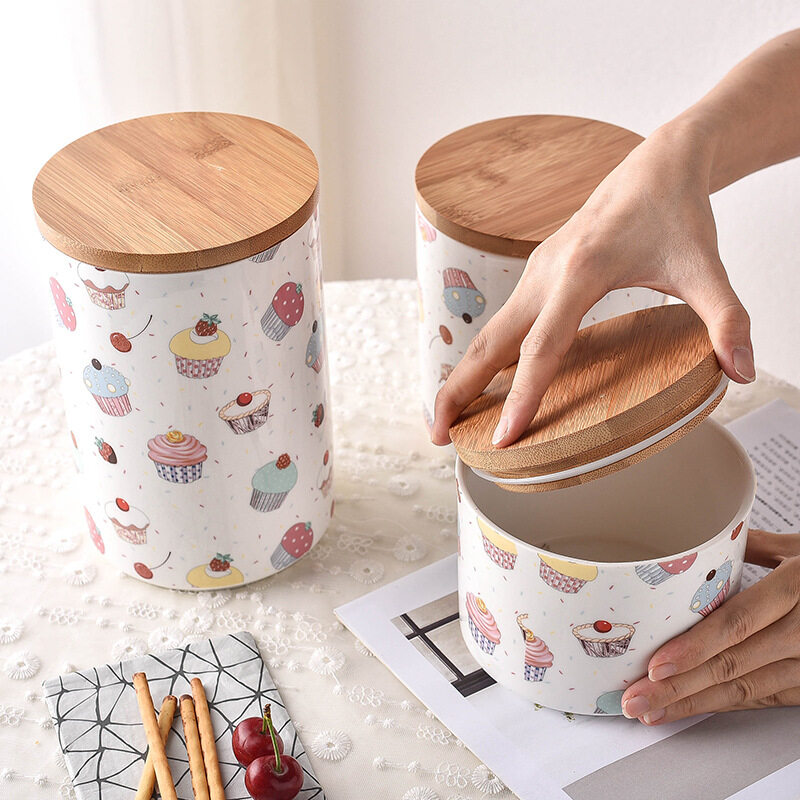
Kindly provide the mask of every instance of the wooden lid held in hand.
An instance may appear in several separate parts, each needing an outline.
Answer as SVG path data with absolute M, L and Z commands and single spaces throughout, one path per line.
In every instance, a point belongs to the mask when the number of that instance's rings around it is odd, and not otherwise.
M 318 198 L 318 165 L 310 147 L 289 131 L 258 119 L 231 114 L 201 112 L 154 115 L 121 122 L 86 135 L 63 148 L 45 164 L 34 182 L 33 199 L 39 229 L 50 243 L 70 257 L 105 269 L 150 273 L 190 271 L 230 263 L 264 251 L 298 230 L 312 215 Z
M 467 465 L 496 479 L 504 488 L 516 491 L 544 491 L 585 482 L 636 463 L 668 446 L 702 421 L 717 405 L 724 393 L 724 377 L 703 322 L 687 304 L 677 304 L 642 310 L 604 321 L 579 331 L 529 428 L 517 442 L 505 448 L 495 448 L 490 442 L 517 367 L 512 366 L 499 373 L 481 396 L 471 403 L 449 430 L 457 453 Z M 504 479 L 539 482 L 503 484 Z M 558 479 L 558 473 L 571 473 L 570 477 Z
M 553 233 L 579 209 L 599 183 L 642 140 L 641 136 L 621 127 L 586 118 L 546 115 L 528 115 L 489 120 L 458 130 L 435 143 L 423 154 L 416 168 L 416 198 L 421 211 L 433 226 L 451 238 L 478 249 L 499 254 L 527 258 L 536 246 Z

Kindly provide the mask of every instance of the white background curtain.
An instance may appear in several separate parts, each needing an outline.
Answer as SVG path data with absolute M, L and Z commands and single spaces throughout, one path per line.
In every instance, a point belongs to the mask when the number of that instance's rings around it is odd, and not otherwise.
M 9 4 L 0 36 L 3 120 L 0 147 L 4 155 L 0 201 L 0 320 L 0 358 L 49 337 L 50 308 L 41 243 L 33 222 L 29 191 L 38 168 L 58 147 L 91 130 L 124 118 L 174 110 L 222 110 L 262 117 L 291 129 L 311 144 L 321 163 L 324 259 L 327 279 L 413 275 L 413 170 L 418 157 L 433 141 L 454 129 L 482 119 L 520 113 L 561 113 L 602 118 L 645 134 L 699 97 L 736 61 L 771 36 L 800 25 L 800 5 L 794 0 L 670 0 L 608 0 L 602 3 L 553 0 L 81 0 Z M 721 251 L 735 287 L 751 312 L 758 365 L 800 385 L 800 362 L 795 353 L 798 330 L 800 227 L 797 223 L 800 163 L 789 163 L 751 177 L 715 196 Z

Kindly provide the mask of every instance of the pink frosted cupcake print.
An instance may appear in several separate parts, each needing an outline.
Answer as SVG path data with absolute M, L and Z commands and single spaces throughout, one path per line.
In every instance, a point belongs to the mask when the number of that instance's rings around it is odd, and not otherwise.
M 524 665 L 524 677 L 526 681 L 538 682 L 544 679 L 547 669 L 553 665 L 553 656 L 546 643 L 525 626 L 524 621 L 528 618 L 528 614 L 522 614 L 517 617 L 517 623 L 521 630 L 525 642 Z
M 493 615 L 489 612 L 483 599 L 470 592 L 466 592 L 466 607 L 469 628 L 477 644 L 485 653 L 492 655 L 496 646 L 500 641 L 501 635 Z
M 148 457 L 154 462 L 157 474 L 164 480 L 172 483 L 185 484 L 198 480 L 202 475 L 202 466 L 207 457 L 207 448 L 195 437 L 177 430 L 171 430 L 164 434 L 159 434 L 148 441 Z
M 271 557 L 271 564 L 277 570 L 281 570 L 292 564 L 306 554 L 312 546 L 314 534 L 310 522 L 298 523 L 287 530 Z
M 286 335 L 291 327 L 295 326 L 301 319 L 304 308 L 304 297 L 302 291 L 302 285 L 294 282 L 286 282 L 276 292 L 270 305 L 262 317 L 261 322 L 262 329 L 266 336 L 275 341 L 281 341 Z

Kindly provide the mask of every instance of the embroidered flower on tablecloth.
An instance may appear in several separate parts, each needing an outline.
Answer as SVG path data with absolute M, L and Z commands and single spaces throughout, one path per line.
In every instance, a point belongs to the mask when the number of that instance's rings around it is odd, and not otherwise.
M 375 559 L 361 559 L 351 564 L 348 571 L 351 577 L 360 583 L 365 584 L 373 584 L 379 581 L 384 576 L 384 565 Z
M 420 482 L 416 479 L 407 475 L 399 474 L 391 477 L 387 484 L 389 491 L 398 496 L 404 497 L 408 497 L 412 496 L 418 492 L 420 487 Z
M 0 726 L 17 727 L 22 719 L 23 715 L 23 709 L 18 707 L 0 704 Z
M 147 652 L 147 643 L 139 637 L 129 636 L 116 641 L 112 646 L 111 651 L 111 657 L 113 661 L 121 661 L 142 656 Z
M 249 616 L 239 611 L 227 609 L 217 614 L 216 621 L 219 626 L 230 631 L 239 631 L 245 629 L 249 620 Z
M 65 568 L 63 573 L 65 582 L 69 585 L 74 586 L 82 586 L 92 582 L 95 578 L 97 574 L 97 568 L 91 564 L 78 564 L 74 563 L 69 565 Z
M 350 702 L 357 703 L 364 706 L 378 707 L 382 705 L 385 697 L 383 690 L 375 689 L 361 685 L 354 685 L 347 693 L 347 697 Z M 340 686 L 334 687 L 334 693 L 341 693 L 335 691 Z
M 402 800 L 440 800 L 439 794 L 429 787 L 420 786 L 416 786 L 403 793 Z
M 394 545 L 392 553 L 397 560 L 405 562 L 413 562 L 424 558 L 428 551 L 427 546 L 420 536 L 412 535 L 408 535 L 399 538 Z
M 315 756 L 323 760 L 337 762 L 342 760 L 352 751 L 352 740 L 343 730 L 336 730 L 332 731 L 326 730 L 319 733 L 312 741 L 310 745 L 310 749 Z
M 355 639 L 354 643 L 354 647 L 358 652 L 364 656 L 369 657 L 373 657 L 373 654 L 360 639 Z
M 316 673 L 322 675 L 332 675 L 340 670 L 345 663 L 345 656 L 341 651 L 333 647 L 327 646 L 315 648 L 310 658 L 308 664 L 309 668 Z
M 130 615 L 135 617 L 147 619 L 157 619 L 159 616 L 159 609 L 145 602 L 139 601 L 129 604 L 127 611 Z
M 57 606 L 51 609 L 48 613 L 48 621 L 53 624 L 68 626 L 72 626 L 78 623 L 80 617 L 80 613 L 76 609 Z
M 484 764 L 479 764 L 472 772 L 471 780 L 472 784 L 484 794 L 493 795 L 497 795 L 506 791 L 506 787 L 500 779 Z
M 59 787 L 59 794 L 62 800 L 76 800 L 76 796 L 74 788 L 69 778 L 65 778 Z
M 169 649 L 180 647 L 183 639 L 183 632 L 178 628 L 163 626 L 153 630 L 148 637 L 148 648 L 153 652 L 158 652 Z
M 79 544 L 79 539 L 77 535 L 66 533 L 52 534 L 47 541 L 47 545 L 50 550 L 58 554 L 63 554 L 71 552 L 77 548 Z
M 22 620 L 18 618 L 6 618 L 0 619 L 0 644 L 8 644 L 18 640 L 21 636 L 24 630 L 24 624 Z
M 208 610 L 204 608 L 199 607 L 189 609 L 182 614 L 179 621 L 180 628 L 187 634 L 202 634 L 208 631 L 212 626 L 214 622 L 214 615 Z
M 20 651 L 10 657 L 5 661 L 4 668 L 5 674 L 10 678 L 14 680 L 23 680 L 31 678 L 37 674 L 41 667 L 41 661 L 35 654 L 29 651 Z
M 212 609 L 220 608 L 229 602 L 230 596 L 229 592 L 219 591 L 214 591 L 204 592 L 197 594 L 197 601 L 199 605 Z
M 455 787 L 463 789 L 468 786 L 470 778 L 470 769 L 459 767 L 456 763 L 443 762 L 438 764 L 435 770 L 435 778 L 436 782 L 451 788 Z

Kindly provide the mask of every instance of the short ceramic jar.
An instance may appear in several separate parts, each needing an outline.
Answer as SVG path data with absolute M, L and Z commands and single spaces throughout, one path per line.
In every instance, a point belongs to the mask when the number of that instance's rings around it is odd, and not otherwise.
M 419 346 L 423 410 L 426 423 L 431 426 L 436 394 L 477 333 L 508 299 L 524 270 L 528 256 L 541 241 L 557 230 L 585 201 L 597 185 L 642 139 L 626 129 L 593 120 L 573 117 L 534 115 L 503 118 L 484 122 L 454 132 L 435 143 L 424 154 L 416 167 L 416 252 L 419 301 Z M 665 295 L 650 289 L 635 288 L 611 292 L 587 313 L 584 326 L 617 315 L 665 302 Z
M 647 663 L 657 648 L 710 614 L 739 589 L 751 507 L 755 496 L 755 476 L 749 457 L 733 435 L 706 416 L 720 400 L 726 384 L 701 323 L 686 306 L 669 306 L 629 315 L 582 330 L 544 402 L 540 418 L 511 450 L 492 450 L 489 436 L 514 370 L 502 374 L 451 430 L 457 452 L 460 623 L 466 645 L 481 667 L 499 683 L 543 706 L 583 714 L 621 714 L 620 698 L 626 687 L 647 673 Z M 611 325 L 627 326 L 626 338 L 618 339 Z M 629 358 L 631 344 L 639 353 Z
M 317 199 L 317 163 L 307 146 L 287 131 L 259 120 L 222 114 L 173 114 L 132 120 L 97 131 L 65 147 L 42 168 L 33 190 L 39 228 L 50 243 L 46 260 L 56 329 L 56 346 L 85 519 L 92 541 L 108 562 L 135 577 L 174 589 L 213 589 L 249 583 L 283 569 L 305 555 L 323 536 L 333 512 L 332 451 Z

